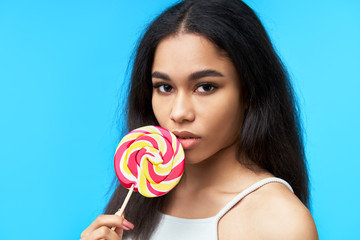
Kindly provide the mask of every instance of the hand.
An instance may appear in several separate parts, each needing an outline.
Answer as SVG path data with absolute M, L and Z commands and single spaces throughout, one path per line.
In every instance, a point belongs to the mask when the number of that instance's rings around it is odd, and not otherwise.
M 99 215 L 95 220 L 95 221 L 90 224 L 90 226 L 81 233 L 81 240 L 98 240 L 102 239 L 111 240 L 122 240 L 123 230 L 130 230 L 134 228 L 134 225 L 126 220 L 125 220 L 123 216 L 111 215 Z M 116 227 L 116 230 L 111 230 L 110 226 L 111 227 Z

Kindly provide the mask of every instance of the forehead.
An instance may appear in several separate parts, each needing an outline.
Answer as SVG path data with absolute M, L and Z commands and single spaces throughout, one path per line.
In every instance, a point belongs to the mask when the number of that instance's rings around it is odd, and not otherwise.
M 234 68 L 232 62 L 225 51 L 222 50 L 204 36 L 196 34 L 184 33 L 179 33 L 181 34 L 172 35 L 165 38 L 160 42 L 156 49 L 153 64 L 153 70 L 172 70 L 183 71 L 192 69 L 194 70 L 198 70 L 202 68 L 219 68 L 225 70 L 229 70 L 229 68 Z

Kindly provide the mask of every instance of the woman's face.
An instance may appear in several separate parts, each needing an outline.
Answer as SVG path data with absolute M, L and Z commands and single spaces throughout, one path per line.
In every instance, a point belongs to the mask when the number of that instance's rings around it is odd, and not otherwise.
M 152 82 L 153 86 L 152 105 L 155 116 L 161 127 L 168 129 L 177 136 L 185 150 L 186 163 L 192 164 L 201 162 L 235 145 L 242 124 L 244 109 L 242 102 L 240 82 L 236 69 L 227 55 L 204 37 L 200 35 L 182 33 L 177 35 L 170 36 L 161 41 L 156 50 L 152 70 Z

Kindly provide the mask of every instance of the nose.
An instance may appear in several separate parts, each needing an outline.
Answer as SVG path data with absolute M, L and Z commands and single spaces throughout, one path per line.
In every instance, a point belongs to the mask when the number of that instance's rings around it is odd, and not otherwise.
M 173 101 L 172 106 L 170 119 L 177 123 L 191 122 L 194 121 L 195 117 L 194 108 L 192 101 L 191 96 L 187 96 L 186 94 L 182 93 L 178 93 Z

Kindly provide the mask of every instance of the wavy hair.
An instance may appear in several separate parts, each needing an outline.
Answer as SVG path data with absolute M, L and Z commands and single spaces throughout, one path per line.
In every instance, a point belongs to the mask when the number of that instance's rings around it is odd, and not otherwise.
M 228 54 L 239 74 L 244 91 L 245 100 L 248 104 L 248 108 L 245 114 L 241 133 L 239 135 L 239 154 L 245 154 L 253 163 L 290 183 L 296 195 L 309 208 L 308 175 L 304 151 L 299 110 L 291 83 L 286 70 L 275 50 L 263 26 L 253 10 L 240 0 L 185 0 L 167 9 L 149 25 L 138 44 L 132 70 L 127 106 L 127 125 L 128 131 L 144 125 L 158 125 L 152 109 L 151 101 L 152 97 L 151 71 L 155 52 L 158 45 L 164 38 L 181 32 L 199 34 L 205 37 Z M 164 197 L 149 199 L 135 193 L 127 207 L 126 218 L 133 222 L 136 227 L 133 231 L 124 233 L 131 235 L 133 239 L 149 239 L 159 220 L 158 210 L 162 207 Z M 104 212 L 113 214 L 120 206 L 128 191 L 119 185 L 115 191 Z

